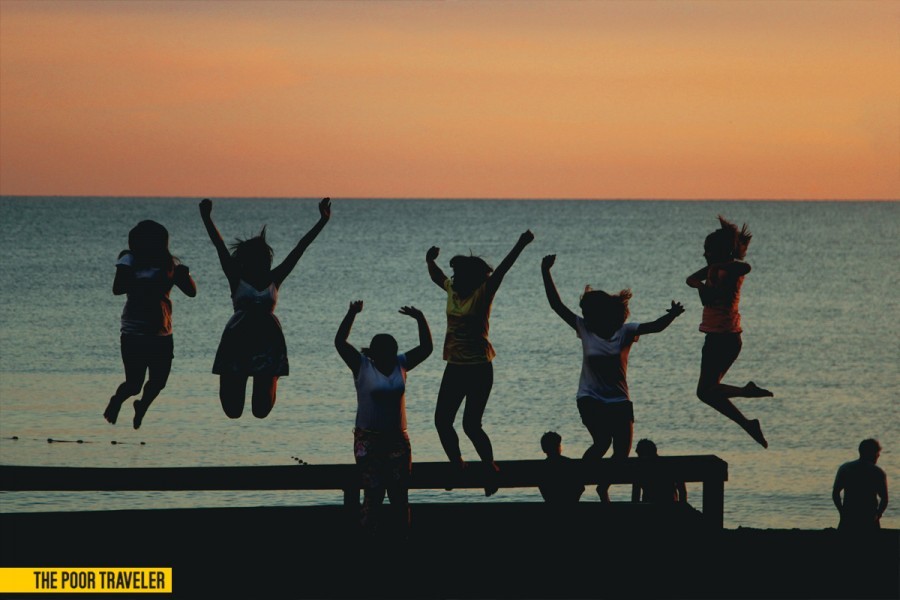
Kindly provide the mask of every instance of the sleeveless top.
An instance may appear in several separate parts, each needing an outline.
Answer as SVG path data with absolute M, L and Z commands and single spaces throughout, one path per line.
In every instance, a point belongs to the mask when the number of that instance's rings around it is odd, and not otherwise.
M 278 290 L 274 283 L 259 291 L 245 280 L 240 280 L 232 295 L 234 313 L 226 324 L 214 361 L 213 373 L 220 374 L 283 376 L 289 373 L 286 345 L 280 322 L 273 312 L 277 302 Z
M 405 354 L 397 355 L 397 363 L 390 375 L 385 375 L 377 369 L 373 361 L 361 352 L 359 370 L 355 378 L 358 405 L 355 426 L 361 429 L 382 433 L 406 431 L 407 427 L 405 406 L 406 358 Z

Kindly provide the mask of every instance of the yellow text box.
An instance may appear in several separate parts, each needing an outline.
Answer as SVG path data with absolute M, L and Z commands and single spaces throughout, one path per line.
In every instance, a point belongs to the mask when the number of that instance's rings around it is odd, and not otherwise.
M 24 568 L 0 568 L 0 593 L 172 593 L 172 568 L 112 568 L 94 567 L 90 568 L 74 567 L 28 567 Z

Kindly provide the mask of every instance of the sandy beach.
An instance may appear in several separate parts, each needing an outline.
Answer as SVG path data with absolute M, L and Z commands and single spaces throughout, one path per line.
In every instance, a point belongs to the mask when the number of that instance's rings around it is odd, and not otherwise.
M 550 512 L 545 504 L 523 502 L 414 505 L 412 533 L 406 542 L 363 539 L 358 535 L 351 515 L 341 506 L 2 514 L 2 566 L 172 567 L 173 594 L 184 598 L 218 596 L 269 598 L 634 598 L 897 598 L 900 587 L 900 531 L 886 529 L 867 539 L 849 539 L 833 530 L 704 529 L 692 507 L 663 512 L 644 505 L 583 503 L 561 515 Z

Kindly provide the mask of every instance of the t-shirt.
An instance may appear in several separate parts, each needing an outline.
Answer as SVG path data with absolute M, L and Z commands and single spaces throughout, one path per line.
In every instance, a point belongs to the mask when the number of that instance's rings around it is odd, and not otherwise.
M 472 364 L 489 362 L 495 357 L 495 352 L 488 338 L 491 303 L 486 291 L 486 284 L 482 285 L 466 298 L 462 298 L 452 289 L 452 282 L 448 277 L 443 284 L 448 296 L 446 309 L 447 319 L 447 327 L 443 349 L 443 357 L 447 362 L 461 364 Z
M 132 269 L 132 279 L 129 283 L 126 295 L 126 301 L 121 318 L 121 334 L 166 336 L 172 334 L 172 305 L 169 295 L 174 282 L 170 273 L 160 268 L 152 267 L 134 268 L 134 256 L 128 252 L 118 259 L 115 267 Z
M 405 431 L 407 427 L 405 406 L 406 360 L 405 354 L 399 354 L 393 371 L 387 376 L 377 369 L 373 361 L 364 354 L 360 354 L 360 367 L 355 379 L 358 404 L 356 418 L 356 427 L 374 432 L 390 432 Z
M 576 315 L 576 333 L 582 342 L 583 360 L 577 395 L 576 398 L 589 397 L 608 404 L 630 400 L 626 376 L 628 358 L 631 346 L 637 339 L 638 323 L 634 322 L 625 324 L 607 340 L 588 330 L 582 317 Z

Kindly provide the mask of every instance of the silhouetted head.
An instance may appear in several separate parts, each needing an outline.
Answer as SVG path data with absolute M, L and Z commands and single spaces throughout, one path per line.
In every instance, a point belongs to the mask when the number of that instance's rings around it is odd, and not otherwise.
M 266 241 L 266 227 L 264 226 L 258 235 L 247 239 L 238 239 L 231 245 L 232 257 L 238 264 L 241 273 L 265 273 L 271 270 L 274 253 Z
M 158 222 L 151 220 L 143 220 L 130 230 L 128 238 L 129 248 L 134 256 L 137 265 L 171 269 L 174 265 L 174 259 L 169 250 L 169 234 L 166 228 Z
M 637 456 L 643 458 L 650 458 L 658 456 L 658 451 L 654 442 L 645 438 L 638 441 L 635 448 Z
M 482 285 L 494 270 L 485 260 L 480 257 L 472 255 L 456 255 L 450 261 L 450 266 L 453 271 L 452 282 L 452 289 L 461 295 L 466 296 Z
M 605 337 L 609 336 L 622 327 L 630 314 L 628 305 L 632 295 L 631 289 L 623 289 L 619 293 L 611 295 L 601 290 L 593 290 L 587 285 L 585 291 L 580 300 L 579 304 L 588 329 Z
M 866 460 L 871 462 L 876 463 L 880 455 L 881 447 L 879 442 L 875 439 L 864 439 L 860 444 L 858 448 L 860 459 Z
M 371 359 L 380 370 L 389 368 L 395 364 L 397 360 L 398 346 L 397 342 L 393 336 L 384 333 L 380 334 L 376 334 L 372 339 L 368 348 L 363 348 L 362 353 Z
M 733 259 L 742 260 L 746 254 L 752 236 L 745 223 L 741 229 L 721 216 L 717 216 L 721 227 L 707 236 L 704 245 L 704 256 L 709 264 Z
M 559 434 L 553 431 L 548 431 L 542 435 L 540 442 L 542 450 L 549 456 L 557 456 L 561 455 L 562 442 L 561 437 Z

